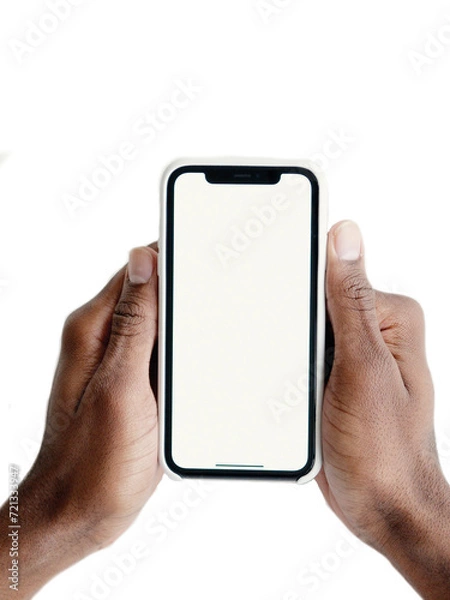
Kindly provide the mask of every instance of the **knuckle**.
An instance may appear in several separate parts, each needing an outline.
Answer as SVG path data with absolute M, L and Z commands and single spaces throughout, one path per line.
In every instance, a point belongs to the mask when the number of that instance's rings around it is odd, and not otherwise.
M 364 275 L 364 274 L 358 271 L 359 272 L 353 272 L 345 276 L 342 282 L 343 295 L 346 301 L 354 307 L 362 311 L 369 310 L 373 310 L 375 306 L 375 299 L 374 290 Z
M 412 298 L 407 296 L 402 296 L 402 315 L 405 321 L 409 324 L 419 324 L 424 322 L 424 312 L 422 307 L 420 303 L 416 300 Z
M 396 299 L 395 322 L 400 331 L 406 334 L 419 332 L 424 329 L 425 320 L 423 308 L 418 301 L 408 296 L 396 295 Z
M 78 346 L 83 340 L 86 334 L 85 321 L 85 312 L 84 307 L 80 307 L 69 314 L 64 323 L 62 335 L 62 345 L 65 350 L 72 350 Z
M 145 310 L 141 303 L 139 301 L 132 298 L 120 299 L 115 307 L 112 322 L 111 331 L 111 335 L 126 336 L 136 336 L 140 331 L 142 326 L 146 319 Z

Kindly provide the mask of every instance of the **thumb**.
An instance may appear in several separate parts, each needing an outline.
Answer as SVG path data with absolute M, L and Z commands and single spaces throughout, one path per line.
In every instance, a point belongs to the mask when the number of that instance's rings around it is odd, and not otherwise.
M 331 228 L 328 235 L 326 288 L 327 308 L 335 339 L 335 358 L 342 358 L 348 357 L 354 360 L 367 359 L 369 352 L 373 357 L 374 343 L 379 349 L 383 343 L 376 311 L 375 291 L 367 279 L 364 262 L 364 247 L 360 231 L 356 223 L 346 220 L 338 223 Z
M 112 370 L 112 372 L 126 370 L 127 376 L 131 380 L 149 381 L 149 365 L 153 347 L 157 336 L 157 278 L 156 269 L 157 253 L 149 247 L 134 248 L 130 253 L 120 297 L 115 307 L 112 318 L 110 334 L 107 347 L 102 361 L 105 367 Z

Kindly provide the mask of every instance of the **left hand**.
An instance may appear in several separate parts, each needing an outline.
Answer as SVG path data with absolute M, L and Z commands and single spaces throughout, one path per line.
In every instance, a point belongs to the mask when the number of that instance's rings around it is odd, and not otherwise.
M 63 330 L 61 352 L 50 396 L 45 433 L 41 449 L 31 470 L 20 487 L 22 550 L 21 594 L 13 596 L 27 599 L 54 575 L 90 553 L 111 543 L 129 527 L 155 489 L 162 476 L 162 470 L 157 461 L 158 449 L 158 410 L 149 375 L 150 361 L 157 336 L 157 298 L 156 251 L 148 246 L 131 251 L 129 266 L 120 270 L 97 296 L 68 317 Z M 40 545 L 45 556 L 38 551 Z

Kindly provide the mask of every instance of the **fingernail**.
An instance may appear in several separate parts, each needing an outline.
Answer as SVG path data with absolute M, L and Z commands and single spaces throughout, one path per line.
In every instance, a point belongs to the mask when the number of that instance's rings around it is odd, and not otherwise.
M 339 259 L 346 261 L 354 261 L 359 259 L 361 255 L 361 251 L 362 239 L 360 230 L 357 224 L 350 220 L 346 220 L 334 231 L 334 245 L 336 253 Z
M 127 269 L 129 281 L 134 284 L 143 284 L 148 282 L 152 275 L 154 267 L 154 259 L 150 252 L 144 248 L 136 248 L 130 251 L 129 256 L 128 268 Z

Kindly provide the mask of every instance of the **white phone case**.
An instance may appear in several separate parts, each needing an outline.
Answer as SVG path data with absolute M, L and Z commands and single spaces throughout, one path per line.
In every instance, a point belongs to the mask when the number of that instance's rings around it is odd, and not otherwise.
M 159 460 L 166 474 L 173 479 L 181 481 L 182 477 L 170 469 L 165 459 L 165 391 L 166 387 L 165 376 L 165 369 L 166 293 L 166 283 L 165 279 L 166 267 L 165 249 L 166 245 L 167 225 L 166 221 L 167 185 L 170 174 L 176 169 L 183 166 L 202 165 L 284 166 L 293 166 L 307 168 L 316 176 L 319 183 L 319 237 L 317 313 L 316 400 L 316 434 L 315 459 L 312 469 L 305 475 L 297 479 L 297 483 L 303 484 L 313 480 L 320 471 L 322 464 L 321 429 L 322 398 L 323 394 L 325 366 L 325 280 L 326 246 L 328 211 L 328 193 L 326 180 L 323 174 L 316 164 L 311 161 L 303 160 L 238 157 L 219 157 L 197 158 L 181 158 L 169 164 L 162 173 L 160 192 L 161 203 L 160 217 L 159 252 L 158 264 L 159 286 L 158 382 L 158 403 L 160 431 L 159 446 Z

